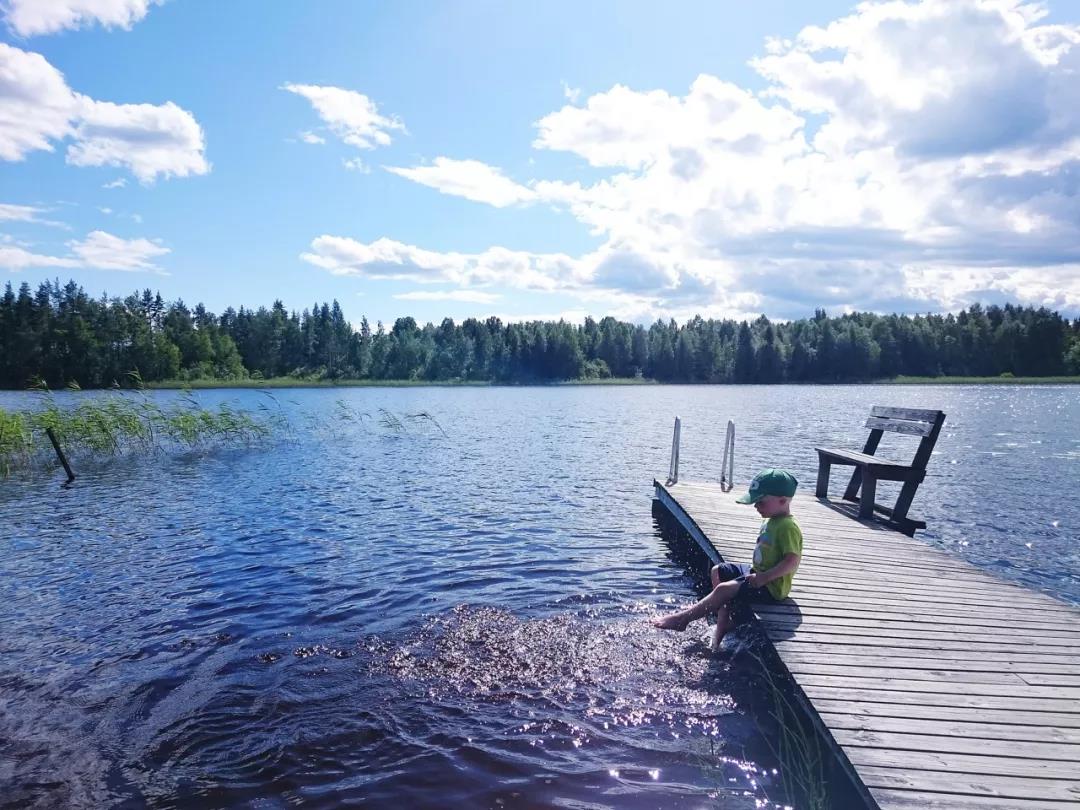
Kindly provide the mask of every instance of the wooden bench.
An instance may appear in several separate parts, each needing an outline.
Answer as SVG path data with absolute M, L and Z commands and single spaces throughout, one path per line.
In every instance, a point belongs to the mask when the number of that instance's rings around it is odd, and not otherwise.
M 816 497 L 827 498 L 829 479 L 832 464 L 856 467 L 842 498 L 858 503 L 860 518 L 871 518 L 875 510 L 889 517 L 889 523 L 910 536 L 917 529 L 925 529 L 925 522 L 908 518 L 907 514 L 918 487 L 925 477 L 925 471 L 945 418 L 943 411 L 874 406 L 865 424 L 870 433 L 862 452 L 827 448 L 815 448 L 819 457 Z M 875 455 L 884 431 L 921 437 L 913 461 L 909 464 L 897 463 Z M 902 481 L 903 485 L 895 505 L 891 508 L 876 504 L 876 487 L 879 480 Z

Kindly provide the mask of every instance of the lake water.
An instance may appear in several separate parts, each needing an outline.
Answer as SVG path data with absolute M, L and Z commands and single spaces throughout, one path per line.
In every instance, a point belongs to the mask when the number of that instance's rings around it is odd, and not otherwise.
M 1080 387 L 646 387 L 325 389 L 275 391 L 295 436 L 254 449 L 96 462 L 76 458 L 76 486 L 62 490 L 58 474 L 0 482 L 0 806 L 332 807 L 346 803 L 407 807 L 747 807 L 778 794 L 770 749 L 739 695 L 730 661 L 706 654 L 704 623 L 682 636 L 651 630 L 646 621 L 657 609 L 694 598 L 697 584 L 677 546 L 661 536 L 650 512 L 651 478 L 666 474 L 673 416 L 683 417 L 682 478 L 717 479 L 727 418 L 737 422 L 736 479 L 744 484 L 760 466 L 787 466 L 812 491 L 818 444 L 859 447 L 866 436 L 862 424 L 871 404 L 941 408 L 948 420 L 911 514 L 930 523 L 920 536 L 1006 578 L 1080 603 Z M 399 415 L 427 411 L 446 432 L 420 420 L 401 433 L 378 425 L 380 407 Z M 205 404 L 227 399 L 252 407 L 270 400 L 255 390 L 198 393 Z M 880 452 L 908 460 L 916 442 L 888 435 Z M 2 406 L 30 405 L 28 394 L 0 393 Z M 372 419 L 343 420 L 340 402 Z

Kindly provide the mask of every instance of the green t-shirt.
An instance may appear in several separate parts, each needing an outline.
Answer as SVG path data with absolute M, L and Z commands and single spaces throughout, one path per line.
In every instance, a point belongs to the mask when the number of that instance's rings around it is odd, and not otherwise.
M 790 515 L 769 518 L 762 524 L 754 551 L 752 569 L 757 572 L 767 571 L 779 563 L 787 553 L 802 554 L 802 535 L 799 526 Z M 766 586 L 775 599 L 781 600 L 787 597 L 791 589 L 794 572 L 769 582 Z

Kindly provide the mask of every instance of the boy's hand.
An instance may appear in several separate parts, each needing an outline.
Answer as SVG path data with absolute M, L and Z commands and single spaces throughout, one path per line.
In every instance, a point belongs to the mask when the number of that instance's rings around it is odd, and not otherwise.
M 746 576 L 746 581 L 749 586 L 756 589 L 762 587 L 766 584 L 764 581 L 759 581 L 760 576 L 759 572 L 753 572 Z

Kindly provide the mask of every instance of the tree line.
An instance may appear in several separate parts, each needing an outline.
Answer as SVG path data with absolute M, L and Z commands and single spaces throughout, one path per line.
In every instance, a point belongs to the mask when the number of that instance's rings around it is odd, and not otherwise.
M 167 303 L 150 289 L 124 297 L 89 297 L 77 283 L 42 282 L 35 292 L 24 282 L 16 292 L 8 282 L 0 302 L 0 387 L 23 388 L 41 380 L 53 388 L 74 383 L 86 388 L 125 385 L 135 371 L 143 381 L 266 378 L 285 376 L 332 379 L 532 382 L 638 376 L 665 382 L 752 383 L 860 381 L 898 376 L 1047 375 L 1080 374 L 1080 324 L 1046 308 L 974 305 L 958 314 L 894 315 L 851 313 L 831 318 L 821 309 L 810 318 L 776 323 L 763 316 L 751 321 L 694 318 L 681 325 L 662 319 L 647 327 L 607 317 L 578 324 L 551 322 L 504 323 L 496 317 L 420 325 L 411 317 L 398 318 L 390 328 L 361 319 L 359 329 L 348 322 L 338 302 L 316 304 L 298 314 L 277 301 L 268 309 L 227 308 L 219 317 L 199 304 L 192 309 L 179 300 Z

